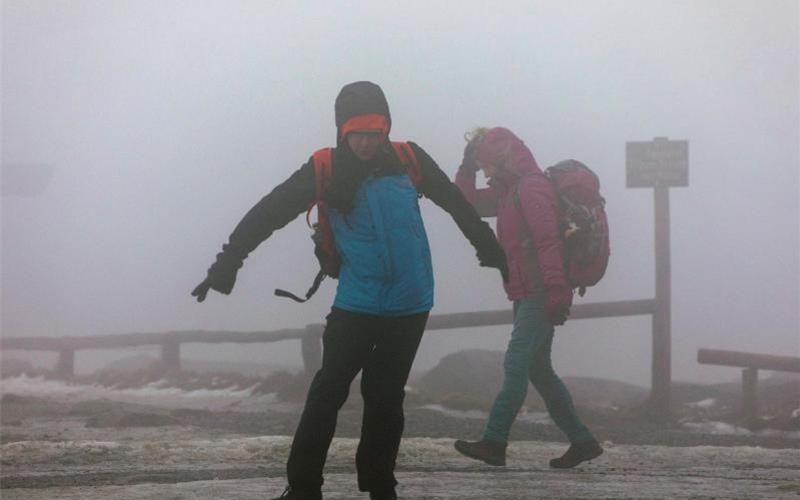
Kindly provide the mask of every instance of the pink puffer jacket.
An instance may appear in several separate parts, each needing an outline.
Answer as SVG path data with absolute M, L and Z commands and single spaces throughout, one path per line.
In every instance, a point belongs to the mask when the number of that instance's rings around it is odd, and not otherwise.
M 457 173 L 455 182 L 466 198 L 476 209 L 482 217 L 497 216 L 497 237 L 506 254 L 509 271 L 509 280 L 504 286 L 510 301 L 533 297 L 553 286 L 568 286 L 565 278 L 562 255 L 562 243 L 559 237 L 556 213 L 556 199 L 550 183 L 539 168 L 530 150 L 509 130 L 495 127 L 485 134 L 478 146 L 476 157 L 483 163 L 498 165 L 507 151 L 509 160 L 504 169 L 498 172 L 491 180 L 488 188 L 476 189 L 476 170 L 464 164 Z

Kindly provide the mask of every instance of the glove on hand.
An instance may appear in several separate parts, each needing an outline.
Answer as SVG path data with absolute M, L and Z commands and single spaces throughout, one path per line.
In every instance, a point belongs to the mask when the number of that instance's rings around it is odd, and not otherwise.
M 569 311 L 572 304 L 573 290 L 569 287 L 560 285 L 558 286 L 551 286 L 546 289 L 545 294 L 545 310 L 552 325 L 563 325 L 569 315 Z
M 238 269 L 242 267 L 242 259 L 222 252 L 217 255 L 217 261 L 209 268 L 207 277 L 191 292 L 192 296 L 196 297 L 198 302 L 203 302 L 210 288 L 224 294 L 230 294 L 234 286 Z
M 505 253 L 502 248 L 498 245 L 493 253 L 482 253 L 478 254 L 479 265 L 482 267 L 490 267 L 498 269 L 500 272 L 504 283 L 507 283 L 509 278 L 509 272 Z
M 475 160 L 475 153 L 476 145 L 475 141 L 470 141 L 465 147 L 461 166 L 459 168 L 465 171 L 470 172 L 477 172 L 479 168 Z

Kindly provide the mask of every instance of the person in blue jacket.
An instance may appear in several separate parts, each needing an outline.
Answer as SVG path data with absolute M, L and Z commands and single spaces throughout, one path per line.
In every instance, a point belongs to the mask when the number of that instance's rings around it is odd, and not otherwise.
M 361 80 L 344 86 L 335 100 L 337 145 L 332 151 L 332 172 L 321 198 L 328 210 L 330 226 L 341 263 L 335 299 L 324 329 L 322 365 L 312 380 L 287 463 L 288 486 L 279 499 L 322 499 L 323 469 L 339 410 L 347 399 L 351 381 L 361 372 L 361 391 L 364 402 L 361 436 L 356 455 L 358 489 L 369 492 L 371 499 L 396 499 L 394 468 L 404 425 L 404 388 L 433 303 L 433 277 L 429 245 L 418 205 L 419 193 L 449 213 L 476 251 L 480 265 L 497 268 L 507 277 L 505 255 L 494 234 L 460 192 L 424 150 L 412 142 L 408 143 L 417 161 L 420 178 L 415 187 L 388 138 L 391 122 L 388 104 L 379 85 Z M 276 230 L 289 223 L 316 201 L 314 161 L 310 160 L 247 212 L 192 295 L 202 302 L 210 289 L 228 295 L 233 289 L 237 272 L 247 255 Z

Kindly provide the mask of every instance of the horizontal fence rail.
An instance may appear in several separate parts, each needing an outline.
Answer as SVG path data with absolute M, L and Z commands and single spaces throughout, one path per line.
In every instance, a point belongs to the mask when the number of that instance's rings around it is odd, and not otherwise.
M 253 331 L 249 332 L 189 330 L 158 333 L 133 333 L 113 335 L 69 337 L 36 337 L 26 338 L 22 337 L 4 338 L 0 339 L 0 349 L 5 349 L 60 351 L 66 349 L 105 349 L 169 343 L 255 343 L 272 342 L 293 339 L 299 339 L 310 334 L 306 328 L 296 328 L 271 331 Z
M 324 325 L 312 324 L 304 328 L 294 328 L 269 331 L 219 331 L 189 330 L 158 333 L 132 333 L 113 335 L 60 337 L 18 337 L 0 338 L 0 350 L 35 350 L 54 351 L 92 349 L 106 349 L 152 345 L 192 343 L 261 343 L 320 336 Z M 507 325 L 513 323 L 513 315 L 510 309 L 430 315 L 425 330 L 436 330 Z M 572 306 L 570 319 L 581 319 L 652 314 L 655 309 L 655 301 L 651 299 L 626 301 L 580 304 Z
M 699 363 L 757 369 L 792 372 L 796 372 L 800 373 L 800 357 L 794 357 L 760 354 L 725 350 L 699 349 L 697 358 Z
M 433 315 L 427 321 L 426 330 L 432 330 L 504 325 L 513 324 L 513 312 L 509 309 L 502 310 L 458 313 Z M 652 314 L 655 309 L 655 300 L 639 300 L 582 304 L 572 305 L 569 319 L 577 319 L 645 315 Z
M 306 372 L 313 373 L 318 369 L 322 356 L 321 339 L 324 329 L 324 324 L 310 324 L 305 327 L 267 331 L 252 331 L 248 332 L 191 330 L 156 333 L 133 333 L 114 335 L 58 337 L 22 337 L 0 338 L 0 350 L 33 350 L 58 352 L 59 356 L 55 370 L 58 376 L 65 379 L 73 377 L 75 369 L 75 352 L 79 350 L 96 349 L 114 349 L 153 345 L 161 347 L 161 366 L 167 369 L 180 369 L 181 364 L 180 355 L 181 345 L 191 343 L 266 343 L 287 340 L 301 340 L 301 354 Z M 437 330 L 507 325 L 514 323 L 511 309 L 489 311 L 467 312 L 433 315 L 429 317 L 426 330 Z M 570 318 L 577 319 L 643 315 L 654 314 L 656 307 L 655 299 L 573 305 Z

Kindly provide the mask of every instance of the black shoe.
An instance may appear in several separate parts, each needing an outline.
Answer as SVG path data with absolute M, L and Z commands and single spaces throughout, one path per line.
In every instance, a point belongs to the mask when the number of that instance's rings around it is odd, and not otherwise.
M 603 449 L 596 440 L 585 442 L 571 444 L 568 450 L 561 457 L 550 460 L 550 467 L 555 468 L 571 468 L 576 466 L 582 462 L 594 459 L 603 453 Z
M 507 444 L 483 439 L 479 441 L 472 442 L 460 440 L 456 440 L 454 444 L 455 449 L 464 455 L 468 457 L 483 461 L 489 465 L 498 466 L 506 466 L 506 445 Z
M 280 496 L 272 499 L 273 500 L 322 500 L 322 495 L 320 490 L 300 490 L 294 489 L 289 485 Z
M 397 500 L 398 496 L 397 495 L 394 487 L 390 487 L 392 488 L 382 490 L 370 491 L 370 500 Z

